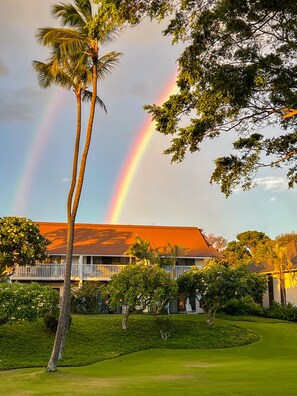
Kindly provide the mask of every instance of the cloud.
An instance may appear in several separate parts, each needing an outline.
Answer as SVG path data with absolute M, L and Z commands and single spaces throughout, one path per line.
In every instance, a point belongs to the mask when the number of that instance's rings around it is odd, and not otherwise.
M 254 181 L 255 185 L 258 186 L 262 187 L 264 191 L 277 192 L 281 192 L 287 190 L 288 188 L 287 180 L 283 177 L 277 177 L 267 176 L 269 177 L 255 178 Z
M 268 200 L 271 202 L 273 202 L 277 200 L 277 198 L 276 197 L 272 197 Z
M 4 61 L 0 59 L 0 76 L 8 75 L 9 73 L 9 69 L 6 65 Z
M 42 99 L 42 92 L 31 88 L 20 88 L 22 89 L 10 90 L 0 90 L 0 120 L 2 123 L 17 122 L 26 122 L 34 120 L 36 116 L 36 110 L 38 104 L 39 106 Z
M 71 181 L 70 180 L 70 179 L 66 177 L 62 179 L 61 182 L 64 183 Z

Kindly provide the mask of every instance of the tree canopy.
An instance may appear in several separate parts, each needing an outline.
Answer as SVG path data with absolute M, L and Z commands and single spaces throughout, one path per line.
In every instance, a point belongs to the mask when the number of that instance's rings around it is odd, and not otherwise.
M 266 282 L 265 278 L 258 274 L 252 272 L 246 267 L 232 268 L 222 262 L 218 262 L 212 259 L 204 268 L 200 269 L 194 267 L 180 276 L 177 281 L 179 287 L 179 291 L 196 297 L 199 301 L 201 306 L 207 315 L 207 323 L 211 325 L 214 321 L 217 310 L 222 308 L 227 304 L 230 299 L 237 299 L 246 296 L 250 296 L 257 301 L 261 301 L 266 288 Z
M 21 217 L 2 217 L 0 220 L 0 278 L 4 276 L 9 275 L 13 272 L 16 265 L 23 266 L 27 265 L 31 266 L 36 264 L 36 262 L 44 260 L 47 256 L 46 249 L 50 241 L 40 234 L 39 227 L 36 223 L 29 219 Z
M 125 331 L 128 326 L 128 318 L 130 314 L 136 311 L 141 312 L 146 309 L 153 309 L 159 314 L 170 300 L 176 296 L 177 292 L 177 288 L 175 280 L 171 279 L 170 274 L 156 265 L 147 265 L 147 262 L 139 262 L 136 264 L 129 264 L 119 273 L 113 276 L 108 284 L 101 287 L 103 298 L 107 299 L 108 305 L 114 310 L 119 306 L 123 306 L 123 317 L 122 326 Z
M 182 161 L 187 153 L 199 151 L 204 140 L 217 138 L 224 132 L 235 132 L 237 137 L 233 144 L 233 152 L 228 156 L 220 157 L 215 160 L 215 168 L 210 181 L 220 184 L 222 192 L 228 196 L 238 186 L 245 190 L 252 187 L 254 178 L 258 170 L 265 167 L 276 168 L 285 167 L 287 174 L 288 186 L 292 188 L 297 181 L 297 135 L 296 131 L 297 99 L 297 67 L 296 60 L 297 38 L 297 4 L 295 0 L 276 1 L 258 0 L 253 1 L 241 0 L 199 0 L 195 1 L 155 0 L 142 1 L 112 0 L 105 0 L 105 2 L 118 8 L 120 16 L 135 24 L 146 15 L 152 18 L 169 18 L 169 23 L 163 34 L 171 35 L 174 43 L 181 42 L 186 46 L 178 60 L 179 69 L 177 81 L 178 93 L 171 96 L 162 106 L 152 105 L 145 106 L 156 122 L 157 130 L 166 135 L 173 135 L 171 146 L 164 152 L 171 155 L 174 162 Z

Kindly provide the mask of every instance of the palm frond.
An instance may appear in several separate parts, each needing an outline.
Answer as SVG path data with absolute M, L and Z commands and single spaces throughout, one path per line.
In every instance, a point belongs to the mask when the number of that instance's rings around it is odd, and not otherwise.
M 90 102 L 92 98 L 92 92 L 87 90 L 85 90 L 82 95 L 82 100 L 86 102 Z M 107 109 L 103 101 L 97 96 L 96 99 L 96 104 L 98 104 L 107 114 Z
M 122 53 L 113 51 L 103 56 L 98 59 L 98 66 L 97 71 L 98 69 L 98 78 L 103 79 L 112 72 L 113 68 L 118 64 L 119 64 L 120 58 L 122 55 Z
M 74 2 L 76 6 L 79 11 L 84 17 L 86 21 L 90 22 L 92 19 L 93 18 L 92 13 L 92 6 L 90 0 L 74 0 Z
M 60 3 L 52 6 L 52 14 L 53 16 L 61 21 L 62 26 L 68 26 L 76 28 L 83 29 L 86 23 L 86 22 L 82 17 L 82 16 L 72 4 Z

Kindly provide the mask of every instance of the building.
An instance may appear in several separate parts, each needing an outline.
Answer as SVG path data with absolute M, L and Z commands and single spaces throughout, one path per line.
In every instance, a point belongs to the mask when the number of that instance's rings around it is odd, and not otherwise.
M 202 267 L 205 259 L 216 257 L 220 257 L 220 253 L 208 244 L 202 235 L 201 230 L 195 227 L 153 226 L 129 225 L 76 224 L 72 268 L 72 282 L 74 287 L 85 281 L 102 282 L 108 282 L 112 275 L 117 273 L 129 263 L 130 257 L 126 252 L 139 236 L 142 240 L 148 240 L 153 248 L 158 248 L 161 256 L 168 244 L 183 247 L 181 255 L 177 259 L 176 274 L 178 276 L 193 266 Z M 14 281 L 29 282 L 33 281 L 42 282 L 50 285 L 61 293 L 65 269 L 65 263 L 67 239 L 67 223 L 39 222 L 40 232 L 51 241 L 48 250 L 49 259 L 44 263 L 40 263 L 33 267 L 17 267 L 15 272 L 11 279 Z M 185 301 L 179 300 L 173 311 L 192 310 L 196 311 L 197 301 Z
M 290 269 L 288 270 L 288 266 L 285 266 L 283 276 L 283 283 L 286 302 L 289 302 L 297 306 L 297 241 L 291 241 L 286 245 L 287 251 L 286 256 L 291 262 Z M 281 303 L 280 276 L 275 273 L 273 266 L 266 263 L 262 263 L 257 265 L 251 265 L 250 268 L 252 271 L 263 274 L 267 275 L 267 291 L 264 296 L 263 301 L 263 305 L 266 307 L 270 306 L 274 301 Z

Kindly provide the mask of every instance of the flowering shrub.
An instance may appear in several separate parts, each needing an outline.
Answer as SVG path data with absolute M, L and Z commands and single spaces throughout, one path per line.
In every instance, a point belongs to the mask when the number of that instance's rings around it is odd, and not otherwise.
M 51 313 L 56 314 L 58 310 L 58 296 L 56 291 L 49 286 L 42 286 L 36 283 L 27 284 L 2 282 L 0 285 L 0 325 L 8 322 L 12 323 L 24 321 L 34 321 L 41 317 L 44 317 L 46 314 Z
M 103 298 L 106 299 L 110 308 L 115 310 L 118 306 L 122 306 L 123 319 L 122 324 L 122 328 L 126 331 L 128 324 L 128 317 L 133 312 L 141 312 L 146 309 L 159 313 L 161 312 L 171 299 L 177 295 L 177 286 L 175 280 L 171 279 L 170 274 L 163 269 L 156 265 L 148 265 L 143 262 L 138 262 L 140 263 L 127 265 L 120 273 L 113 276 L 108 284 L 100 288 Z
M 234 268 L 229 266 L 222 262 L 210 261 L 204 268 L 200 269 L 195 267 L 181 275 L 178 279 L 179 292 L 194 296 L 200 301 L 201 306 L 207 315 L 207 322 L 212 325 L 217 311 L 224 308 L 230 300 L 237 299 L 247 296 L 254 297 L 258 299 L 263 296 L 266 289 L 266 285 L 265 278 L 257 274 L 254 274 L 245 267 Z M 254 288 L 258 288 L 258 292 L 256 294 Z
M 46 258 L 46 248 L 50 241 L 40 234 L 39 226 L 31 220 L 20 217 L 2 217 L 0 220 L 0 280 L 2 276 L 4 278 L 13 273 L 15 265 L 23 266 L 27 265 L 31 266 L 36 264 L 37 261 L 41 261 Z

